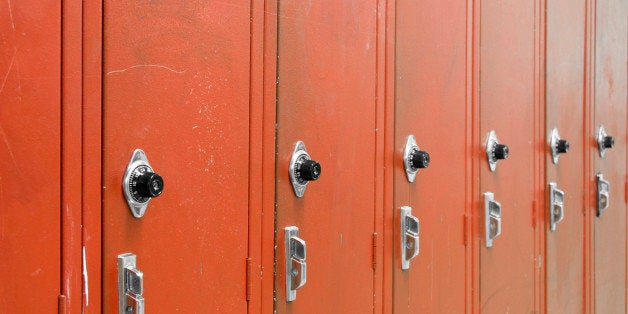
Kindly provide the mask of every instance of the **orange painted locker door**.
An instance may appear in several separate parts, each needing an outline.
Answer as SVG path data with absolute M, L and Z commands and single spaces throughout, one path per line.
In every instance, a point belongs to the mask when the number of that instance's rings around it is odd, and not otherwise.
M 481 2 L 479 74 L 480 128 L 479 136 L 482 144 L 480 155 L 480 196 L 478 204 L 480 229 L 480 308 L 482 313 L 531 312 L 535 310 L 535 268 L 539 258 L 535 253 L 534 201 L 535 197 L 535 160 L 538 154 L 535 148 L 535 91 L 534 87 L 535 73 L 535 1 L 486 1 Z
M 57 312 L 61 284 L 60 203 L 60 128 L 61 117 L 60 90 L 60 36 L 60 4 L 56 1 L 9 1 L 0 4 L 0 113 L 0 249 L 2 256 L 0 263 L 0 311 L 11 312 Z
M 369 313 L 373 311 L 374 286 L 372 254 L 374 223 L 375 138 L 376 34 L 376 2 L 348 1 L 279 1 L 278 51 L 277 157 L 276 198 L 276 247 L 275 308 L 278 313 Z M 286 227 L 298 227 L 298 234 L 287 235 Z M 287 292 L 295 292 L 293 298 Z M 286 272 L 291 273 L 286 281 Z
M 464 240 L 464 218 L 466 206 L 466 165 L 470 160 L 467 155 L 466 56 L 467 3 L 461 0 L 429 1 L 397 0 L 396 7 L 395 128 L 393 235 L 393 308 L 395 313 L 463 313 L 465 309 L 465 274 L 466 258 Z M 412 207 L 410 215 L 418 219 L 418 255 L 412 258 L 415 252 L 413 247 L 403 252 L 405 246 L 415 246 L 411 230 L 402 228 L 403 220 L 401 212 L 404 206 Z M 410 135 L 417 144 L 414 148 L 406 148 Z M 408 268 L 402 266 L 402 261 L 409 261 Z M 429 153 L 429 163 L 425 163 L 427 156 L 420 152 Z M 448 20 L 446 28 L 441 23 Z
M 584 84 L 585 1 L 559 0 L 547 2 L 546 47 L 546 136 L 545 150 L 546 180 L 544 189 L 547 201 L 543 211 L 546 237 L 546 282 L 547 286 L 546 303 L 548 313 L 584 313 L 584 307 L 584 215 L 584 155 L 588 145 L 583 140 L 584 96 L 582 92 Z
M 593 219 L 594 288 L 595 313 L 623 313 L 626 308 L 626 170 L 626 126 L 627 114 L 626 94 L 627 88 L 627 53 L 626 20 L 628 4 L 621 0 L 598 0 L 596 5 L 595 38 L 593 126 L 588 138 L 592 156 L 593 173 L 589 176 L 594 204 L 593 211 L 600 211 L 599 216 Z M 607 137 L 599 134 L 602 126 Z M 598 174 L 603 178 L 597 179 Z
M 125 253 L 135 253 L 136 266 L 125 269 L 130 281 L 128 306 L 138 306 L 142 296 L 146 312 L 165 313 L 242 313 L 246 311 L 246 264 L 248 241 L 248 184 L 250 1 L 211 2 L 170 0 L 157 2 L 106 1 L 104 5 L 103 172 L 103 312 L 118 312 L 118 255 Z M 150 200 L 142 218 L 135 218 L 125 197 L 127 189 L 137 213 L 141 215 L 143 202 Z M 133 154 L 137 159 L 123 188 L 123 178 Z M 142 149 L 151 168 L 140 162 L 143 156 L 134 154 L 135 149 Z M 138 282 L 139 275 L 135 269 L 143 273 L 143 290 Z

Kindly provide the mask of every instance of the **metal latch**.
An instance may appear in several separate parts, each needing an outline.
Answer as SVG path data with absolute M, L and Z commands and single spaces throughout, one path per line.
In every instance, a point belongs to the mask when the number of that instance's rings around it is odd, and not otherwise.
M 404 167 L 407 176 L 407 180 L 411 183 L 415 181 L 416 175 L 420 168 L 428 168 L 430 161 L 430 157 L 428 153 L 424 151 L 421 151 L 415 140 L 414 135 L 409 135 L 406 144 L 403 157 Z
M 296 299 L 296 290 L 305 285 L 307 272 L 306 263 L 306 245 L 305 241 L 298 237 L 299 231 L 298 227 L 294 226 L 285 227 L 285 255 L 286 297 L 286 301 L 290 302 Z
M 418 218 L 411 215 L 412 208 L 408 206 L 402 206 L 400 209 L 400 232 L 401 244 L 401 266 L 402 270 L 409 269 L 411 260 L 419 254 L 419 232 L 420 224 Z
M 609 206 L 610 198 L 610 182 L 606 181 L 601 173 L 597 173 L 597 207 L 596 205 L 597 212 L 597 217 L 601 217 L 602 211 L 606 210 Z
M 118 255 L 118 284 L 119 306 L 119 314 L 144 314 L 144 298 L 142 297 L 143 291 L 143 273 L 136 268 L 136 255 L 131 253 L 126 253 Z
M 491 192 L 484 192 L 484 209 L 485 227 L 486 247 L 488 248 L 493 246 L 493 239 L 494 239 L 501 234 L 501 204 L 494 200 L 494 194 Z
M 557 188 L 557 184 L 554 182 L 549 182 L 549 189 L 550 209 L 549 207 L 550 215 L 550 231 L 555 231 L 558 223 L 563 220 L 564 216 L 564 192 Z

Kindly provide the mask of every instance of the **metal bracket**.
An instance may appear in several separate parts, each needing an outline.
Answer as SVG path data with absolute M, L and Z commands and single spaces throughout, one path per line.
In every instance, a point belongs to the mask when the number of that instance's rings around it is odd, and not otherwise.
M 493 172 L 496 170 L 497 164 L 499 160 L 495 155 L 495 149 L 498 144 L 500 144 L 498 139 L 494 130 L 491 130 L 488 135 L 486 142 L 486 151 L 487 159 L 490 171 Z
M 301 179 L 297 174 L 297 165 L 305 160 L 311 160 L 310 156 L 307 152 L 305 145 L 302 141 L 297 141 L 291 159 L 289 167 L 289 175 L 290 179 L 294 192 L 297 197 L 301 197 L 304 195 L 305 191 L 308 181 Z
M 604 210 L 608 209 L 610 201 L 610 182 L 604 179 L 602 173 L 598 173 L 596 177 L 597 177 L 597 207 L 596 205 L 597 212 L 596 214 L 599 218 Z
M 285 247 L 285 266 L 286 288 L 286 301 L 290 302 L 296 299 L 296 290 L 305 285 L 307 272 L 306 263 L 306 245 L 305 241 L 298 237 L 299 231 L 298 227 L 294 226 L 284 227 L 285 239 L 284 243 Z
M 558 133 L 558 129 L 557 128 L 553 128 L 550 135 L 550 146 L 552 154 L 552 159 L 554 164 L 558 164 L 560 154 L 558 151 L 558 143 L 561 138 L 560 137 Z
M 413 151 L 421 150 L 417 144 L 413 135 L 409 135 L 406 143 L 403 156 L 403 160 L 405 171 L 407 176 L 407 180 L 411 183 L 415 181 L 416 175 L 418 172 L 418 168 L 413 168 L 411 162 L 410 158 Z
M 411 216 L 412 208 L 408 206 L 402 206 L 400 209 L 400 228 L 401 250 L 401 266 L 402 270 L 409 269 L 411 260 L 419 254 L 419 241 L 420 223 L 417 217 Z
M 142 297 L 143 291 L 143 273 L 136 268 L 136 255 L 131 253 L 119 254 L 117 259 L 118 275 L 118 289 L 119 309 L 118 313 L 123 314 L 144 314 L 144 298 Z
M 608 135 L 605 130 L 604 125 L 600 125 L 598 129 L 596 139 L 598 144 L 599 152 L 600 157 L 604 158 L 605 156 L 606 148 L 604 145 L 604 138 L 608 136 Z
M 554 232 L 558 223 L 563 220 L 564 216 L 564 197 L 565 195 L 563 191 L 557 188 L 557 184 L 554 182 L 549 182 L 549 193 L 550 204 L 549 208 L 550 216 L 550 231 Z
M 493 246 L 493 240 L 501 234 L 501 204 L 494 200 L 494 194 L 491 192 L 484 192 L 484 211 L 485 227 L 486 247 L 489 248 Z
M 140 218 L 144 215 L 150 199 L 149 197 L 137 197 L 132 194 L 130 184 L 131 178 L 134 172 L 147 172 L 145 171 L 153 172 L 153 171 L 143 150 L 139 149 L 135 149 L 124 174 L 123 181 L 123 189 L 125 198 L 132 213 L 135 218 Z

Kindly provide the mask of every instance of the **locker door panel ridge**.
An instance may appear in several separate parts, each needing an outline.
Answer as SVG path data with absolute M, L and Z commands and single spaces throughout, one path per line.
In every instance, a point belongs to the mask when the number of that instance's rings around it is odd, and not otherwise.
M 61 159 L 61 95 L 60 90 L 61 80 L 61 27 L 60 4 L 56 1 L 6 1 L 0 4 L 0 85 L 0 249 L 2 256 L 0 263 L 0 311 L 14 313 L 57 312 L 61 284 L 60 201 Z
M 375 114 L 376 58 L 376 2 L 346 1 L 279 1 L 278 50 L 278 68 L 276 214 L 276 247 L 275 306 L 277 313 L 367 313 L 373 311 L 373 279 L 372 259 L 374 223 Z M 290 180 L 289 166 L 295 147 L 301 140 L 312 160 L 320 164 L 320 178 L 308 183 L 302 196 L 298 197 Z M 305 284 L 296 291 L 296 299 L 287 302 L 286 287 L 286 255 L 291 251 L 284 246 L 285 227 L 298 227 L 298 238 L 293 237 L 290 243 L 307 249 L 307 254 L 293 254 L 294 267 L 299 267 L 298 262 L 306 262 L 307 279 Z M 299 285 L 293 278 L 294 288 Z
M 455 0 L 441 1 L 425 1 L 397 0 L 396 5 L 395 116 L 394 165 L 393 248 L 394 256 L 392 264 L 393 282 L 393 313 L 461 313 L 465 311 L 465 273 L 466 257 L 463 236 L 466 201 L 466 156 L 467 122 L 466 93 L 466 48 L 467 6 L 466 1 Z M 411 261 L 408 269 L 402 270 L 400 245 L 403 235 L 398 227 L 401 206 L 411 206 L 412 214 L 420 221 L 419 254 Z M 429 167 L 417 171 L 414 182 L 409 182 L 404 167 L 403 158 L 404 148 L 409 135 L 413 135 L 418 147 L 429 154 Z M 447 20 L 447 27 L 443 27 L 443 20 Z
M 584 193 L 583 187 L 584 163 L 583 157 L 587 146 L 583 139 L 583 95 L 582 90 L 584 86 L 584 35 L 585 1 L 549 1 L 547 5 L 547 29 L 546 123 L 545 127 L 546 141 L 544 145 L 546 172 L 545 191 L 551 182 L 556 183 L 556 187 L 564 192 L 562 220 L 555 225 L 555 230 L 550 230 L 550 216 L 557 205 L 546 204 L 542 211 L 546 224 L 546 275 L 547 291 L 546 298 L 548 313 L 584 313 L 583 289 L 584 285 L 584 222 L 582 213 Z M 556 163 L 552 154 L 551 132 L 554 128 L 561 139 L 567 141 L 569 149 L 564 153 L 557 153 Z
M 593 217 L 594 273 L 594 282 L 595 312 L 600 313 L 620 313 L 626 310 L 626 229 L 626 121 L 627 64 L 626 17 L 628 13 L 628 3 L 620 0 L 604 0 L 596 2 L 595 13 L 595 39 L 593 123 L 589 135 L 593 170 L 589 175 L 594 203 L 591 212 Z M 596 177 L 600 173 L 609 184 L 610 188 L 607 208 L 596 217 Z M 614 147 L 605 150 L 604 157 L 600 156 L 596 137 L 598 129 L 602 125 L 608 135 L 614 138 Z
M 501 234 L 494 238 L 490 249 L 484 235 L 485 224 L 484 203 L 478 204 L 481 229 L 480 262 L 480 308 L 482 313 L 503 313 L 515 309 L 521 312 L 534 312 L 535 270 L 535 237 L 533 204 L 534 200 L 535 121 L 534 75 L 535 63 L 535 3 L 531 1 L 502 2 L 481 1 L 482 18 L 479 37 L 480 53 L 480 144 L 485 146 L 489 132 L 494 131 L 498 141 L 508 147 L 508 159 L 498 160 L 495 171 L 491 171 L 487 162 L 486 150 L 482 148 L 480 167 L 480 193 L 492 192 L 496 202 L 501 203 Z M 493 224 L 493 232 L 499 229 Z M 504 158 L 506 152 L 500 150 Z
M 118 306 L 117 255 L 132 252 L 136 257 L 136 269 L 143 273 L 143 298 L 148 312 L 173 313 L 177 311 L 185 313 L 204 312 L 241 313 L 246 311 L 246 262 L 248 247 L 248 200 L 250 33 L 250 1 L 168 1 L 137 3 L 107 0 L 104 7 L 103 168 L 103 304 L 105 312 L 115 312 Z M 163 193 L 150 201 L 142 218 L 134 218 L 123 195 L 122 182 L 124 173 L 135 149 L 142 149 L 153 170 L 163 178 Z M 159 185 L 159 180 L 153 180 L 149 182 Z

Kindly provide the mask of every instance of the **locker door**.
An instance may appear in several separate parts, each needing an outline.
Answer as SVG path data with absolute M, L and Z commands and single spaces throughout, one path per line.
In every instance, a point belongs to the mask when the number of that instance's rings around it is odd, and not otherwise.
M 60 249 L 60 144 L 60 107 L 60 51 L 61 19 L 59 1 L 9 1 L 0 4 L 0 106 L 0 249 L 2 256 L 0 263 L 0 311 L 15 313 L 56 312 L 58 308 L 58 297 L 60 293 Z
M 104 6 L 104 52 L 103 211 L 103 312 L 118 312 L 118 281 L 117 256 L 128 252 L 136 254 L 137 268 L 143 272 L 144 282 L 143 296 L 147 312 L 168 313 L 180 312 L 185 313 L 242 313 L 246 311 L 246 263 L 248 239 L 248 149 L 250 1 L 168 1 L 138 3 L 123 1 L 107 1 Z M 138 148 L 144 151 L 152 168 L 163 178 L 163 193 L 151 200 L 143 218 L 134 218 L 125 199 L 122 186 L 123 177 L 133 151 Z
M 596 5 L 596 28 L 594 86 L 594 129 L 590 131 L 590 147 L 592 152 L 593 172 L 590 177 L 594 201 L 596 201 L 596 176 L 599 172 L 610 185 L 608 208 L 602 211 L 599 217 L 594 218 L 593 242 L 594 266 L 594 289 L 596 313 L 623 313 L 626 308 L 626 162 L 626 102 L 627 80 L 626 65 L 627 55 L 626 20 L 628 3 L 621 0 L 599 0 Z M 604 157 L 600 156 L 596 137 L 598 129 L 602 124 L 607 134 L 614 137 L 614 147 L 605 150 Z
M 583 141 L 583 95 L 582 90 L 584 86 L 584 35 L 585 1 L 560 0 L 547 2 L 546 97 L 546 141 L 545 145 L 546 185 L 543 190 L 547 191 L 551 182 L 557 184 L 553 199 L 548 191 L 547 197 L 554 200 L 554 204 L 546 204 L 543 212 L 546 229 L 546 254 L 547 312 L 552 313 L 584 313 L 583 291 L 584 279 L 584 222 L 583 217 L 584 201 L 584 162 L 583 158 L 587 145 Z M 552 132 L 556 127 L 557 135 L 552 142 Z M 568 152 L 564 152 L 565 144 L 569 144 Z M 560 191 L 564 192 L 564 198 L 561 199 Z M 555 228 L 552 228 L 552 221 L 556 221 Z M 563 139 L 568 142 L 558 142 Z
M 463 239 L 466 186 L 466 134 L 467 129 L 466 116 L 466 0 L 431 1 L 398 0 L 396 14 L 396 50 L 394 206 L 394 226 L 393 292 L 395 313 L 463 313 L 465 309 L 465 248 Z M 401 268 L 400 206 L 412 206 L 412 215 L 420 220 L 419 255 L 410 261 L 410 266 L 406 271 Z M 413 135 L 420 149 L 430 154 L 429 168 L 419 169 L 413 184 L 408 181 L 403 160 L 404 150 L 409 135 Z M 447 27 L 442 26 L 447 19 Z
M 480 193 L 492 192 L 496 202 L 501 203 L 501 234 L 494 239 L 492 247 L 488 248 L 485 233 L 485 216 L 494 217 L 484 214 L 484 196 L 480 196 L 479 213 L 481 229 L 480 262 L 480 305 L 482 313 L 502 313 L 510 311 L 531 312 L 534 308 L 535 242 L 535 231 L 533 221 L 535 142 L 534 87 L 535 3 L 531 1 L 481 1 L 481 24 L 479 37 L 480 51 L 480 134 L 480 139 L 485 146 L 490 131 L 494 129 L 498 140 L 509 148 L 508 159 L 498 161 L 495 171 L 490 172 L 484 145 L 482 149 L 480 168 Z M 496 218 L 492 222 L 496 234 L 498 210 L 494 203 L 489 209 Z M 499 147 L 495 147 L 496 158 L 506 154 Z
M 375 112 L 376 45 L 376 2 L 348 1 L 279 1 L 277 144 L 276 219 L 276 253 L 277 261 L 275 283 L 277 313 L 367 313 L 373 311 L 373 294 L 372 243 L 374 228 Z M 296 300 L 286 302 L 286 288 L 284 230 L 286 226 L 295 226 L 306 245 L 306 284 L 296 291 Z M 288 169 L 297 141 L 303 141 L 308 153 L 321 166 L 320 179 L 308 183 L 303 197 L 297 197 L 292 187 Z

